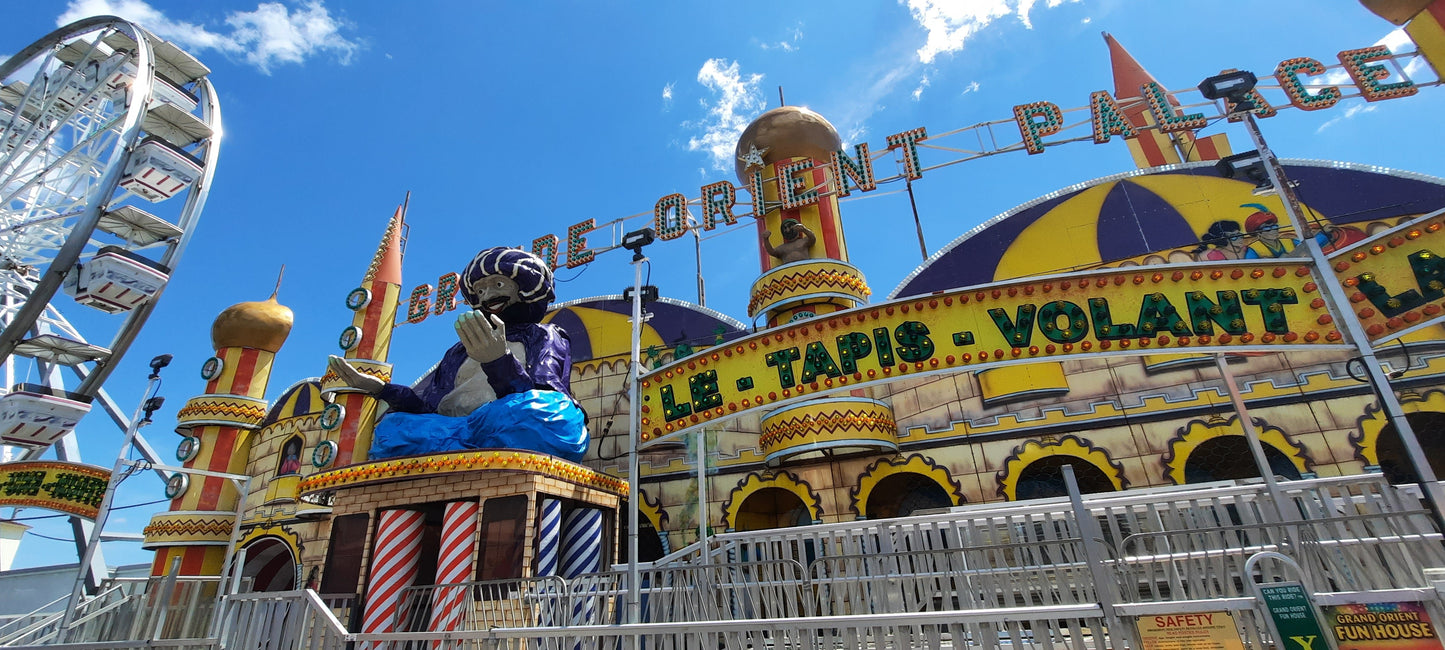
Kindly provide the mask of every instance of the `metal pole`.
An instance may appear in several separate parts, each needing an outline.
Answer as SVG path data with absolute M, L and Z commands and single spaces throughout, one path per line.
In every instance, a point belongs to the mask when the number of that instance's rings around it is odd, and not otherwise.
M 705 283 L 702 268 L 700 238 L 700 233 L 697 227 L 693 227 L 693 232 L 695 243 L 695 253 L 697 280 L 697 288 L 698 302 L 699 306 L 705 306 Z
M 709 518 L 707 510 L 706 467 L 706 428 L 699 428 L 697 435 L 697 475 L 696 479 L 698 499 L 698 538 L 702 564 L 708 564 L 710 560 L 710 554 L 708 546 L 708 533 Z
M 906 186 L 910 201 L 914 221 L 922 258 L 925 262 L 929 259 L 926 246 L 912 186 L 911 179 L 906 179 Z
M 99 544 L 102 531 L 107 520 L 122 473 L 129 465 L 126 459 L 139 428 L 150 422 L 142 420 L 142 412 L 150 398 L 159 380 L 159 371 L 155 370 L 149 378 L 148 386 L 132 417 L 121 448 L 109 478 L 84 552 L 81 558 L 76 579 L 59 627 L 62 634 L 66 631 L 80 602 L 91 560 Z
M 1072 465 L 1066 464 L 1061 467 L 1065 485 L 1081 539 L 1081 545 L 1095 585 L 1094 590 L 1111 636 L 1116 633 L 1128 636 L 1127 628 L 1121 622 L 1115 608 L 1115 581 L 1105 564 L 1108 558 L 1099 552 L 1099 546 L 1104 543 L 1102 529 L 1082 501 L 1082 497 Z M 1113 639 L 1113 647 L 1123 647 L 1127 645 L 1118 639 Z M 1135 647 L 1132 637 L 1128 645 Z
M 1442 510 L 1445 494 L 1387 378 L 1383 372 L 1363 328 L 1349 308 L 1348 295 L 1330 267 L 1319 242 L 1304 229 L 1306 223 L 1300 213 L 1297 199 L 1277 159 L 1264 140 L 1252 111 L 1243 111 L 1245 124 L 1260 155 L 1271 183 L 1280 196 L 1288 218 L 1306 247 L 1319 276 L 1323 295 L 1338 316 L 1336 321 L 1356 346 L 1371 384 L 1380 400 L 1382 410 L 1399 435 L 1422 487 L 1422 494 L 1434 516 L 1437 527 L 1445 520 L 1445 514 Z
M 628 542 L 628 575 L 627 622 L 640 623 L 640 583 L 637 562 L 639 534 L 639 472 L 640 390 L 641 369 L 640 354 L 640 343 L 642 328 L 642 311 L 643 285 L 642 264 L 648 260 L 639 250 L 633 256 L 635 275 L 632 303 L 632 325 L 630 359 L 629 420 L 629 446 L 628 479 L 629 483 Z
M 1292 510 L 1285 507 L 1285 501 L 1266 456 L 1261 441 L 1239 391 L 1234 377 L 1224 354 L 1215 354 L 1215 361 L 1247 440 L 1257 468 L 1261 475 L 1274 506 L 1277 518 L 1280 522 L 1296 519 L 1288 514 Z

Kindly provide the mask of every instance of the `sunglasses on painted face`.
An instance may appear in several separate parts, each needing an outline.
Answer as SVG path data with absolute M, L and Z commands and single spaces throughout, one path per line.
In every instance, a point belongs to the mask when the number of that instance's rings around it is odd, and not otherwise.
M 1275 222 L 1269 222 L 1259 227 L 1256 232 L 1270 232 L 1279 230 L 1279 225 Z
M 1244 238 L 1244 234 L 1236 231 L 1236 232 L 1225 233 L 1225 239 L 1231 242 L 1236 242 L 1241 240 Z

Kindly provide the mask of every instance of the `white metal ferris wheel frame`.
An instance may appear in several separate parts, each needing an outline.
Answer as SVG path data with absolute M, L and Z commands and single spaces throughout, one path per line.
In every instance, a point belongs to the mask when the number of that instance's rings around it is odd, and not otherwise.
M 85 50 L 81 60 L 89 63 L 105 37 L 118 32 L 134 42 L 135 77 L 126 90 L 123 108 L 104 97 L 103 79 L 74 99 L 62 115 L 51 110 L 58 99 L 39 83 L 31 83 L 8 120 L 0 116 L 0 327 L 0 362 L 4 362 L 9 390 L 15 347 L 26 337 L 49 333 L 86 344 L 85 339 L 53 302 L 69 271 L 99 244 L 93 241 L 101 216 L 133 195 L 116 189 L 143 133 L 147 113 L 152 111 L 158 39 L 135 24 L 116 17 L 100 16 L 78 21 L 55 30 L 0 64 L 0 81 L 38 62 L 37 80 L 66 45 L 78 44 Z M 201 121 L 210 132 L 189 152 L 201 160 L 200 174 L 188 189 L 177 219 L 169 220 L 181 233 L 138 248 L 165 247 L 156 262 L 174 271 L 192 235 L 209 193 L 221 139 L 221 111 L 214 88 L 203 74 L 194 81 Z M 94 398 L 123 432 L 133 423 L 101 387 L 146 323 L 164 289 L 164 282 L 156 293 L 126 314 L 109 345 L 109 354 L 91 365 L 73 365 L 79 384 L 69 391 Z M 58 459 L 80 461 L 79 447 L 74 431 L 53 446 Z M 58 366 L 36 361 L 40 383 L 56 388 L 65 388 Z M 91 522 L 71 517 L 78 554 L 83 558 Z M 138 451 L 153 464 L 164 464 L 143 437 L 137 436 Z M 89 569 L 92 585 L 105 570 L 104 560 L 96 553 Z M 72 131 L 70 146 L 54 147 L 61 130 Z M 57 83 L 63 87 L 80 71 L 76 64 Z M 33 119 L 26 117 L 34 94 L 41 93 Z M 38 457 L 44 449 L 29 451 L 25 457 Z M 44 127 L 42 122 L 55 116 L 59 119 Z M 2 149 L 6 142 L 14 143 L 8 152 Z M 24 210 L 11 209 L 23 200 Z

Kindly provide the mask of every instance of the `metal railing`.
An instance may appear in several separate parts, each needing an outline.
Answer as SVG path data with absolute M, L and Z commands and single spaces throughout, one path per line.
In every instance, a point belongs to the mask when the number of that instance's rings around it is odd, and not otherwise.
M 625 623 L 626 572 L 411 587 L 404 591 L 393 624 L 385 634 L 348 633 L 342 621 L 356 609 L 355 596 L 321 597 L 310 591 L 225 596 L 214 638 L 195 638 L 194 647 L 294 650 L 492 648 L 542 648 L 546 650 L 614 650 L 635 643 L 663 649 L 774 648 L 1009 648 L 1138 648 L 1134 623 L 1140 617 L 1174 613 L 1227 612 L 1248 648 L 1261 649 L 1273 642 L 1248 581 L 1302 580 L 1318 604 L 1421 601 L 1437 620 L 1445 620 L 1439 595 L 1425 577 L 1426 569 L 1445 566 L 1441 536 L 1418 503 L 1375 476 L 1284 482 L 1282 512 L 1258 485 L 1219 486 L 1154 494 L 1093 494 L 1076 508 L 1063 499 L 971 507 L 917 517 L 724 534 L 639 570 L 640 623 Z M 130 638 L 159 638 L 141 630 L 185 630 L 206 615 L 190 594 L 170 579 L 148 585 L 166 598 L 132 598 Z M 99 602 L 78 618 L 86 628 L 124 608 Z M 1275 552 L 1289 563 L 1247 561 Z M 102 636 L 69 639 L 97 643 Z
M 313 590 L 233 594 L 225 597 L 223 601 L 221 629 L 217 640 L 219 648 L 257 650 L 324 650 L 345 648 L 350 635 L 328 606 Z

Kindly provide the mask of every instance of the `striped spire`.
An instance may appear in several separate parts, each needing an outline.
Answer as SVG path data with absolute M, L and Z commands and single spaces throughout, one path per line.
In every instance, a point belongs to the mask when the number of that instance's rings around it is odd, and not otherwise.
M 1115 87 L 1114 96 L 1123 107 L 1123 112 L 1138 132 L 1137 136 L 1125 139 L 1138 168 L 1145 168 L 1188 161 L 1217 160 L 1232 153 L 1225 134 L 1198 137 L 1191 131 L 1181 131 L 1171 134 L 1164 133 L 1154 128 L 1156 121 L 1140 88 L 1148 83 L 1159 83 L 1110 33 L 1102 32 L 1103 37 L 1109 49 Z M 1180 106 L 1178 100 L 1171 94 L 1167 96 L 1170 107 Z
M 441 544 L 437 565 L 435 598 L 431 616 L 430 631 L 451 631 L 458 630 L 469 605 L 467 601 L 468 587 L 462 585 L 471 579 L 473 573 L 479 508 L 477 501 L 454 501 L 446 504 Z
M 416 577 L 424 519 L 423 513 L 409 510 L 393 509 L 380 512 L 374 555 L 369 573 L 367 599 L 362 632 L 377 633 L 393 631 L 397 620 L 401 618 L 398 613 L 402 592 L 413 583 Z

